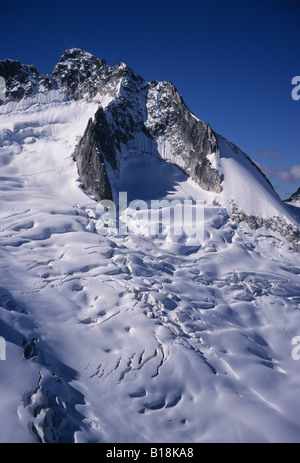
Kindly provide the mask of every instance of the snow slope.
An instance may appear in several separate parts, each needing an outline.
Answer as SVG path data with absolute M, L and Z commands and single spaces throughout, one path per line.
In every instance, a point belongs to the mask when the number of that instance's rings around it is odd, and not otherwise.
M 221 205 L 217 194 L 203 190 L 176 167 L 143 154 L 141 158 L 124 159 L 124 175 L 114 179 L 114 188 L 127 188 L 132 200 L 136 192 L 143 199 L 201 199 L 205 201 L 205 231 L 203 245 L 189 246 L 187 237 L 126 235 L 102 236 L 96 233 L 98 215 L 96 202 L 81 189 L 73 156 L 75 146 L 98 106 L 97 99 L 72 101 L 56 98 L 49 102 L 15 103 L 0 108 L 0 190 L 0 335 L 6 339 L 6 361 L 0 361 L 0 442 L 300 442 L 299 365 L 292 357 L 293 338 L 300 335 L 300 258 L 280 236 L 267 236 L 263 229 L 251 230 L 245 222 L 238 224 L 228 217 L 226 204 Z M 225 155 L 221 166 L 229 184 L 229 172 L 238 167 L 242 175 L 246 167 Z M 278 214 L 278 203 L 271 190 L 263 190 L 274 209 L 262 213 Z M 235 193 L 239 194 L 243 184 L 235 184 Z
M 266 219 L 273 217 L 280 216 L 286 217 L 292 222 L 294 221 L 285 204 L 280 201 L 277 194 L 268 182 L 263 179 L 260 171 L 253 165 L 249 161 L 241 151 L 237 149 L 233 149 L 233 145 L 228 142 L 224 138 L 219 136 L 219 143 L 222 157 L 219 161 L 219 167 L 224 176 L 223 193 L 220 200 L 227 204 L 233 199 L 240 210 L 244 211 L 248 215 L 262 217 Z

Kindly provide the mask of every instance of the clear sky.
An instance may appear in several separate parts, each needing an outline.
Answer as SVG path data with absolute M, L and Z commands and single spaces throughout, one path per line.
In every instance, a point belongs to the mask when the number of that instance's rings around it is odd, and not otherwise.
M 263 167 L 281 197 L 286 198 L 300 186 L 300 101 L 294 101 L 291 96 L 293 76 L 300 76 L 300 0 L 135 0 L 35 1 L 15 1 L 1 3 L 0 59 L 17 59 L 25 64 L 34 64 L 41 73 L 49 73 L 65 49 L 76 47 L 84 49 L 113 65 L 123 60 L 146 80 L 172 80 L 188 106 L 197 117 L 210 123 L 212 128 L 240 147 Z

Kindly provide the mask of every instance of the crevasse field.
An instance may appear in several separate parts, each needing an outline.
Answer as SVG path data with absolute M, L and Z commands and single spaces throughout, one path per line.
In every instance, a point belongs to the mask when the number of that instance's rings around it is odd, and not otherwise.
M 124 175 L 117 186 L 136 199 L 162 198 L 205 200 L 204 240 L 201 246 L 190 246 L 188 236 L 170 237 L 167 232 L 155 237 L 138 234 L 100 236 L 96 229 L 98 214 L 97 203 L 82 190 L 73 156 L 74 148 L 99 104 L 95 101 L 65 102 L 52 94 L 52 100 L 5 105 L 0 108 L 0 334 L 6 341 L 6 360 L 0 361 L 0 442 L 300 442 L 300 363 L 292 358 L 293 338 L 300 335 L 300 254 L 292 251 L 287 241 L 232 221 L 213 193 L 206 193 L 174 166 L 146 156 L 124 162 Z M 224 156 L 222 169 L 226 174 L 227 187 L 223 190 L 238 197 L 241 208 L 250 209 L 255 202 L 263 209 L 265 189 L 260 189 L 258 177 L 253 176 L 253 203 L 243 196 L 245 167 L 238 158 Z M 261 212 L 272 216 L 279 203 L 270 201 L 275 207 Z M 234 169 L 238 176 L 230 177 Z

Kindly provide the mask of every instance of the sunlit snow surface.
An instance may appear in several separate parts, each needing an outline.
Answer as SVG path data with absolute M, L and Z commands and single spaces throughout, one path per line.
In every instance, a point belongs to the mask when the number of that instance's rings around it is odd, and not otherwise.
M 0 361 L 0 442 L 7 442 L 273 442 L 300 442 L 300 363 L 292 359 L 292 339 L 300 334 L 300 255 L 290 250 L 289 244 L 231 221 L 212 193 L 206 193 L 170 165 L 160 178 L 160 162 L 149 159 L 139 182 L 124 175 L 119 178 L 119 187 L 144 184 L 135 193 L 147 196 L 152 185 L 155 197 L 205 200 L 205 240 L 201 247 L 189 247 L 184 239 L 154 238 L 136 235 L 101 237 L 95 232 L 96 202 L 81 190 L 73 155 L 75 146 L 97 108 L 97 102 L 63 102 L 58 99 L 52 102 L 25 107 L 8 107 L 0 117 L 0 233 L 0 335 L 7 340 L 6 360 Z M 139 172 L 140 160 L 136 165 L 126 164 L 128 173 Z M 237 161 L 224 158 L 224 168 L 230 170 Z

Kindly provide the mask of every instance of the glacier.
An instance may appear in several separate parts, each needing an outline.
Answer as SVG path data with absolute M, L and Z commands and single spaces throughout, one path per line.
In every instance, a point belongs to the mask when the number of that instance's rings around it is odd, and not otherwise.
M 104 158 L 113 198 L 120 191 L 128 191 L 130 199 L 203 200 L 205 205 L 205 231 L 202 245 L 190 246 L 186 236 L 148 236 L 136 234 L 100 236 L 96 229 L 99 216 L 96 197 L 84 190 L 75 158 L 90 120 L 96 124 L 95 116 L 100 108 L 111 123 L 116 101 L 125 96 L 118 76 L 128 70 L 124 63 L 108 69 L 114 79 L 84 82 L 80 89 L 69 84 L 68 68 L 75 81 L 74 61 L 87 72 L 107 64 L 73 50 L 66 53 L 49 82 L 35 73 L 35 87 L 29 77 L 24 91 L 0 106 L 0 270 L 0 335 L 6 342 L 6 360 L 0 360 L 0 442 L 152 443 L 249 442 L 300 442 L 299 401 L 300 364 L 293 358 L 294 340 L 300 333 L 300 257 L 282 230 L 297 234 L 300 207 L 282 203 L 268 182 L 242 152 L 219 135 L 215 134 L 220 152 L 207 150 L 208 167 L 220 173 L 221 187 L 208 190 L 185 172 L 171 146 L 177 133 L 170 127 L 166 137 L 157 121 L 161 118 L 160 98 L 154 89 L 164 89 L 177 97 L 171 84 L 152 83 L 150 99 L 144 92 L 144 83 L 138 79 L 143 91 L 135 94 L 145 111 L 136 114 L 137 103 L 123 115 L 132 114 L 137 122 L 143 121 L 155 137 L 155 141 L 137 130 L 130 139 L 120 139 L 114 165 Z M 279 229 L 264 226 L 275 216 L 283 223 Z M 265 221 L 254 227 L 248 218 Z

